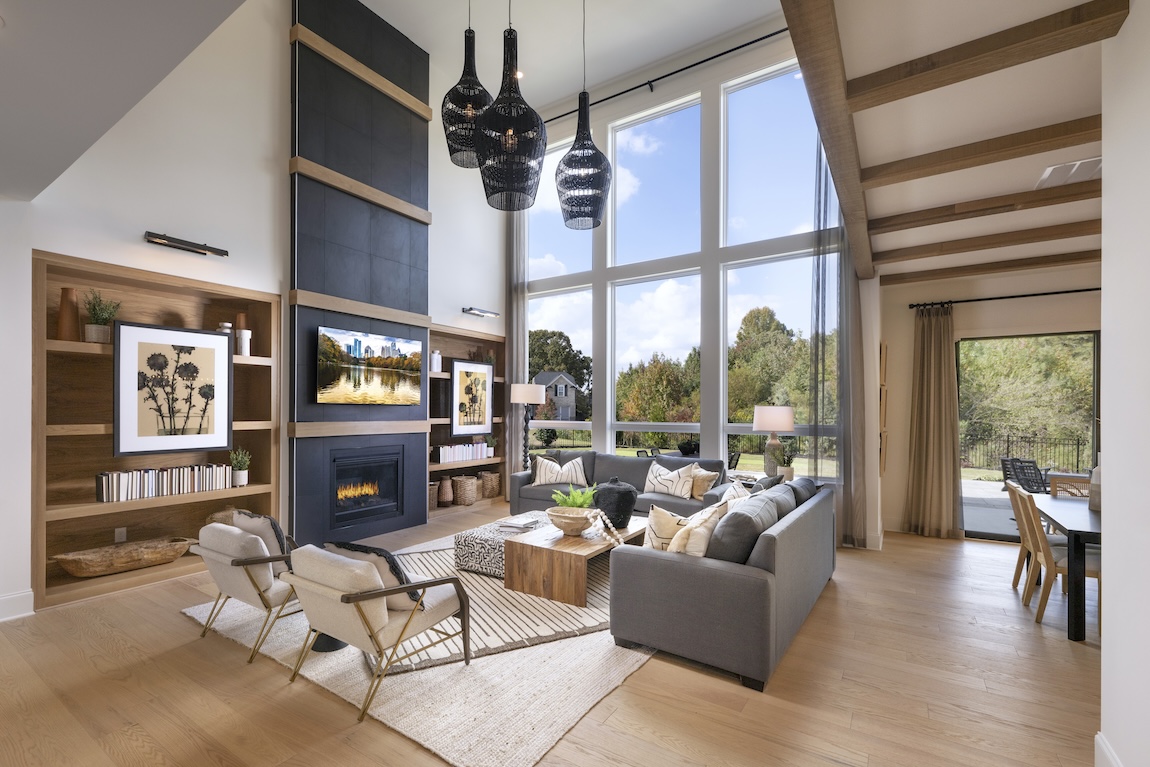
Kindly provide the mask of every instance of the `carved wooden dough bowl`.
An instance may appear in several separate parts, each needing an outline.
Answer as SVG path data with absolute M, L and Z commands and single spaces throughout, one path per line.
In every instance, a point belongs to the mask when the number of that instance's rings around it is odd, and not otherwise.
M 92 577 L 113 574 L 171 562 L 182 556 L 196 540 L 182 537 L 170 537 L 123 543 L 81 551 L 59 554 L 52 557 L 69 574 L 76 577 Z

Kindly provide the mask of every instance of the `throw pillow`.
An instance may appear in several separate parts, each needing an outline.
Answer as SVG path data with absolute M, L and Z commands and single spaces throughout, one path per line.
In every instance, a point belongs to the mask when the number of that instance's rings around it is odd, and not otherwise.
M 272 517 L 253 513 L 247 510 L 235 509 L 233 512 L 232 525 L 246 532 L 257 535 L 263 540 L 270 555 L 288 554 L 289 550 L 286 538 L 278 522 Z M 271 564 L 273 574 L 278 575 L 289 570 L 288 563 L 280 561 Z
M 668 552 L 681 553 L 691 556 L 702 557 L 706 553 L 711 537 L 716 527 L 728 511 L 728 503 L 721 502 L 696 513 L 689 518 L 687 524 L 677 532 L 667 548 Z
M 385 549 L 346 542 L 328 542 L 323 545 L 326 550 L 360 561 L 368 562 L 374 565 L 385 589 L 413 582 L 411 578 L 404 570 L 394 555 Z M 420 590 L 412 590 L 408 592 L 390 595 L 385 598 L 388 609 L 408 611 L 414 609 L 420 598 Z M 421 603 L 419 609 L 425 609 Z
M 811 478 L 803 477 L 787 483 L 791 488 L 794 494 L 797 506 L 803 504 L 816 494 L 818 489 L 816 483 Z
M 764 477 L 758 480 L 751 489 L 751 493 L 771 488 L 783 482 L 783 475 L 779 474 L 774 476 Z
M 674 471 L 669 470 L 653 462 L 649 468 L 645 483 L 644 492 L 650 492 L 661 493 L 687 499 L 692 497 L 694 474 L 698 468 L 698 464 L 694 463 Z
M 728 508 L 732 509 L 740 502 L 748 497 L 750 493 L 741 483 L 736 481 L 725 491 L 720 501 L 728 503 Z
M 705 493 L 713 487 L 719 476 L 719 472 L 713 472 L 707 471 L 698 466 L 698 464 L 694 464 L 695 470 L 693 477 L 693 484 L 691 497 L 696 500 L 704 500 Z
M 662 550 L 666 550 L 678 532 L 689 523 L 689 519 L 665 510 L 653 504 L 648 513 L 647 524 L 643 546 Z
M 539 460 L 537 456 L 536 465 L 536 476 L 533 485 L 539 485 L 562 484 L 585 487 L 587 483 L 582 460 L 573 460 L 560 467 L 558 463 L 547 459 Z

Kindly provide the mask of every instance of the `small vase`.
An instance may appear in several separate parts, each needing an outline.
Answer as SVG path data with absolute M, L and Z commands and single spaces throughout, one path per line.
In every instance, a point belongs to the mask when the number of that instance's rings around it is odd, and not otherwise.
M 57 340 L 70 341 L 81 341 L 79 311 L 75 288 L 61 288 L 60 301 L 57 320 Z
M 241 470 L 233 469 L 232 476 L 232 483 L 233 487 L 243 487 L 248 485 L 249 477 L 248 479 L 249 470 Z
M 486 447 L 486 458 L 493 458 L 495 454 L 495 450 L 494 446 Z
M 235 331 L 236 339 L 236 348 L 235 353 L 240 356 L 250 356 L 251 350 L 252 331 L 248 329 L 238 329 Z
M 430 357 L 430 372 L 442 372 L 442 357 L 440 351 L 436 350 L 433 350 Z
M 787 466 L 785 467 L 778 467 L 777 472 L 782 475 L 784 481 L 793 481 L 795 474 L 795 470 L 793 466 Z
M 112 341 L 112 328 L 108 325 L 100 325 L 86 324 L 84 327 L 84 341 L 91 343 L 110 344 Z

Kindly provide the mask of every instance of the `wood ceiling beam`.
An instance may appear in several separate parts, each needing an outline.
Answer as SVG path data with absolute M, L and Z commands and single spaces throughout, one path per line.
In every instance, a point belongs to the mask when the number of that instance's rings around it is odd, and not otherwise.
M 782 0 L 782 6 L 826 155 L 839 200 L 856 275 L 861 279 L 868 279 L 874 276 L 867 222 L 866 199 L 860 182 L 861 166 L 853 119 L 847 107 L 845 70 L 833 0 Z
M 984 140 L 866 168 L 861 171 L 861 187 L 866 190 L 1036 154 L 1101 141 L 1102 132 L 1101 114 Z
M 947 268 L 895 274 L 885 274 L 880 276 L 880 286 L 887 286 L 964 277 L 985 276 L 1009 272 L 1101 262 L 1101 250 L 1088 250 L 1077 252 Z
M 847 104 L 853 113 L 1102 40 L 1116 35 L 1129 13 L 1129 0 L 1094 0 L 1027 23 L 847 81 Z
M 1084 221 L 947 241 L 907 247 L 873 253 L 873 264 L 882 264 L 984 250 L 1101 234 L 1102 228 L 1101 218 Z
M 873 219 L 868 224 L 869 234 L 875 235 L 993 215 L 1099 198 L 1102 192 L 1102 180 L 1091 180 L 1064 185 L 963 202 Z

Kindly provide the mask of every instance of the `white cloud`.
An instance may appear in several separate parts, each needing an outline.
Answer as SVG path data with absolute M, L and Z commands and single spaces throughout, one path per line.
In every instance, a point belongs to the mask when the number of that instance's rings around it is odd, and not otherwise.
M 667 279 L 638 287 L 621 287 L 617 293 L 616 316 L 616 370 L 621 373 L 628 365 L 650 360 L 653 354 L 658 352 L 672 359 L 684 360 L 691 349 L 699 344 L 700 330 L 700 291 L 698 277 Z
M 631 152 L 642 155 L 649 155 L 655 153 L 661 148 L 662 142 L 652 135 L 637 128 L 633 128 L 616 133 L 616 152 Z
M 528 328 L 564 331 L 569 337 L 574 348 L 589 356 L 592 348 L 592 295 L 588 290 L 579 292 L 539 297 L 529 301 L 528 310 Z
M 567 267 L 551 253 L 546 253 L 542 258 L 530 258 L 528 274 L 530 279 L 541 279 L 563 275 L 567 274 Z
M 614 170 L 614 177 L 613 184 L 615 188 L 616 206 L 622 206 L 625 202 L 638 193 L 641 185 L 641 181 L 634 173 L 624 166 L 617 164 Z
M 741 216 L 733 216 L 728 219 L 728 228 L 735 230 L 744 230 L 747 226 L 747 220 Z

